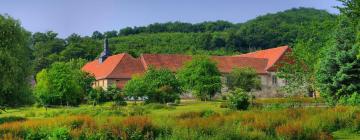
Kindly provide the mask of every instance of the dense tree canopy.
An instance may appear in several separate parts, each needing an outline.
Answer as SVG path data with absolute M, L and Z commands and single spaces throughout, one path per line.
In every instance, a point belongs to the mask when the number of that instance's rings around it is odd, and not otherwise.
M 29 48 L 30 34 L 26 30 L 22 28 L 19 22 L 8 16 L 0 15 L 0 106 L 14 106 L 29 103 L 30 99 L 30 78 L 31 70 L 29 67 L 30 63 L 31 65 L 30 56 L 31 53 Z
M 180 86 L 181 86 L 174 74 L 169 70 L 161 68 L 162 69 L 155 69 L 154 67 L 150 67 L 146 72 L 144 75 L 131 79 L 125 86 L 124 89 L 124 93 L 129 97 L 136 99 L 140 98 L 144 98 L 146 103 L 150 103 L 154 102 L 161 103 L 165 103 L 174 102 L 175 100 L 181 98 L 178 96 L 182 93 Z
M 339 23 L 332 42 L 327 49 L 325 56 L 321 60 L 317 72 L 317 81 L 322 95 L 326 98 L 329 103 L 334 104 L 338 103 L 345 104 L 350 104 L 359 103 L 360 98 L 358 94 L 360 90 L 360 60 L 356 57 L 359 52 L 359 36 L 358 20 L 357 16 L 360 9 L 360 2 L 355 0 L 347 1 L 349 0 L 342 0 L 347 7 L 340 8 L 342 14 L 339 18 Z
M 222 76 L 217 68 L 217 67 L 215 62 L 211 61 L 209 57 L 205 56 L 195 56 L 192 60 L 186 63 L 183 67 L 183 68 L 178 71 L 177 76 L 179 80 L 182 84 L 184 89 L 190 91 L 197 97 L 202 100 L 211 100 L 211 99 L 215 94 L 221 90 L 222 85 L 220 76 Z
M 38 83 L 35 88 L 35 94 L 41 104 L 45 106 L 52 105 L 77 105 L 81 103 L 89 90 L 91 84 L 95 79 L 81 71 L 80 68 L 83 61 L 78 61 L 73 60 L 67 63 L 63 62 L 56 62 L 51 65 L 48 69 L 44 69 L 37 74 L 36 78 Z

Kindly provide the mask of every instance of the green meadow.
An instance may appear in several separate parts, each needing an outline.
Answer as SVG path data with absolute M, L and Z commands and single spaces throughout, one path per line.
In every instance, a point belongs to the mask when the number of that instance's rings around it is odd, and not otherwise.
M 178 105 L 174 106 L 159 104 L 146 104 L 129 102 L 127 107 L 122 107 L 114 106 L 112 102 L 108 102 L 98 106 L 86 105 L 81 105 L 77 107 L 66 107 L 50 108 L 46 109 L 42 107 L 28 107 L 12 109 L 7 110 L 0 115 L 0 135 L 4 139 L 257 139 L 261 140 L 266 139 L 355 139 L 360 139 L 360 134 L 355 133 L 360 130 L 360 107 L 341 106 L 331 107 L 324 106 L 322 101 L 309 98 L 303 98 L 296 101 L 287 99 L 259 99 L 255 100 L 249 110 L 243 111 L 235 111 L 221 106 L 224 101 L 220 100 L 214 101 L 208 101 L 184 100 Z

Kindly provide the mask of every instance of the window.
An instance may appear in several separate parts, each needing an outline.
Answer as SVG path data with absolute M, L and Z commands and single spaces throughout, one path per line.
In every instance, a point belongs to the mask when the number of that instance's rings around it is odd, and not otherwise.
M 277 77 L 276 76 L 272 76 L 272 83 L 273 85 L 277 85 Z

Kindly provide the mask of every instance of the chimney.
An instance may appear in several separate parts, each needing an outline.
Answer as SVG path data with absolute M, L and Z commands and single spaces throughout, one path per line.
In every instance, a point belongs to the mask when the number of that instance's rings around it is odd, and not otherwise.
M 103 63 L 110 54 L 108 43 L 108 39 L 106 38 L 105 37 L 104 42 L 103 51 L 100 56 L 99 61 L 99 63 Z

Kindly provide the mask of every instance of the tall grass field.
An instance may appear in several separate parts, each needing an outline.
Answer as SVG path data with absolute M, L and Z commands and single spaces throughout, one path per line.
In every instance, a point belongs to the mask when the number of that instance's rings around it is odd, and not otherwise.
M 98 140 L 117 139 L 136 140 L 149 139 L 172 140 L 276 140 L 303 140 L 360 139 L 360 135 L 356 132 L 360 132 L 360 107 L 341 106 L 331 107 L 322 106 L 316 104 L 322 104 L 310 99 L 303 99 L 298 101 L 296 106 L 289 104 L 286 99 L 260 99 L 255 101 L 250 109 L 245 111 L 236 111 L 221 107 L 222 101 L 210 101 L 204 102 L 192 100 L 188 100 L 182 101 L 178 106 L 171 106 L 159 104 L 150 104 L 144 105 L 140 103 L 135 104 L 130 102 L 128 106 L 124 107 L 117 107 L 111 102 L 98 106 L 84 105 L 77 107 L 42 108 L 30 107 L 13 109 L 9 109 L 0 115 L 0 138 L 8 140 L 19 139 L 38 140 L 42 139 L 47 140 Z

